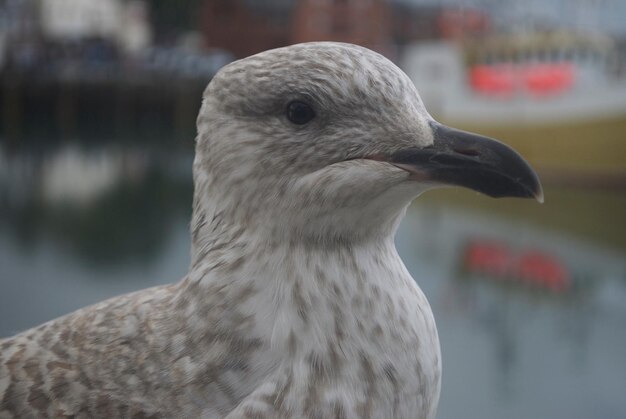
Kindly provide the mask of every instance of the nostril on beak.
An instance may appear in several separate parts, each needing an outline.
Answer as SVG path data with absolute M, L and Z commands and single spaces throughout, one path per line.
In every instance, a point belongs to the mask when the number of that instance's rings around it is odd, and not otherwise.
M 479 151 L 476 150 L 471 148 L 454 148 L 453 151 L 459 154 L 466 155 L 466 156 L 475 157 L 480 155 Z

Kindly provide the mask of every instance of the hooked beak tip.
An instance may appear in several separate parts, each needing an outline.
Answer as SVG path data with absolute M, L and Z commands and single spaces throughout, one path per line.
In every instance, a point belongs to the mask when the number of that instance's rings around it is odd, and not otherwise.
M 538 189 L 534 194 L 534 197 L 538 203 L 543 204 L 544 202 L 544 193 L 541 184 L 539 184 Z

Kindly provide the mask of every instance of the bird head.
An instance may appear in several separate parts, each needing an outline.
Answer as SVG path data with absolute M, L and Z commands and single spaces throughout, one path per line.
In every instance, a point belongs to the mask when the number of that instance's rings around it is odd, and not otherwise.
M 382 235 L 391 236 L 408 203 L 423 191 L 443 185 L 463 186 L 495 197 L 534 197 L 541 200 L 542 190 L 537 176 L 527 163 L 511 148 L 492 139 L 450 128 L 436 122 L 427 112 L 413 83 L 396 65 L 377 53 L 355 45 L 327 42 L 295 45 L 268 51 L 231 63 L 220 70 L 207 87 L 198 119 L 198 133 L 194 174 L 196 186 L 195 205 L 196 219 L 227 214 L 231 223 L 270 229 L 269 237 L 323 243 L 363 240 Z

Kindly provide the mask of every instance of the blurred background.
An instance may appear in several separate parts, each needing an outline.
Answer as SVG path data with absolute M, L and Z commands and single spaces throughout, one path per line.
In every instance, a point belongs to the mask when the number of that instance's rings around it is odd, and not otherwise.
M 626 405 L 626 2 L 619 0 L 361 0 L 152 0 L 0 0 L 0 336 L 7 336 L 90 303 L 131 290 L 177 280 L 187 271 L 192 188 L 191 168 L 196 117 L 204 87 L 223 64 L 259 51 L 303 41 L 332 40 L 359 43 L 382 53 L 402 67 L 417 85 L 431 114 L 441 122 L 496 137 L 518 149 L 537 168 L 545 187 L 545 205 L 513 199 L 493 200 L 458 188 L 425 193 L 410 209 L 396 239 L 400 253 L 431 302 L 438 323 L 444 360 L 444 379 L 438 418 L 625 418 Z

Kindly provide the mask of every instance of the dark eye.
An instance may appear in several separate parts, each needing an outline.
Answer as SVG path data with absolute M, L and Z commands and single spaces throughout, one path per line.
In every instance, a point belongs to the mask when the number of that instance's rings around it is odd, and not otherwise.
M 306 103 L 299 101 L 292 101 L 287 105 L 286 114 L 289 121 L 295 124 L 300 125 L 304 125 L 316 117 L 315 113 L 311 106 Z

